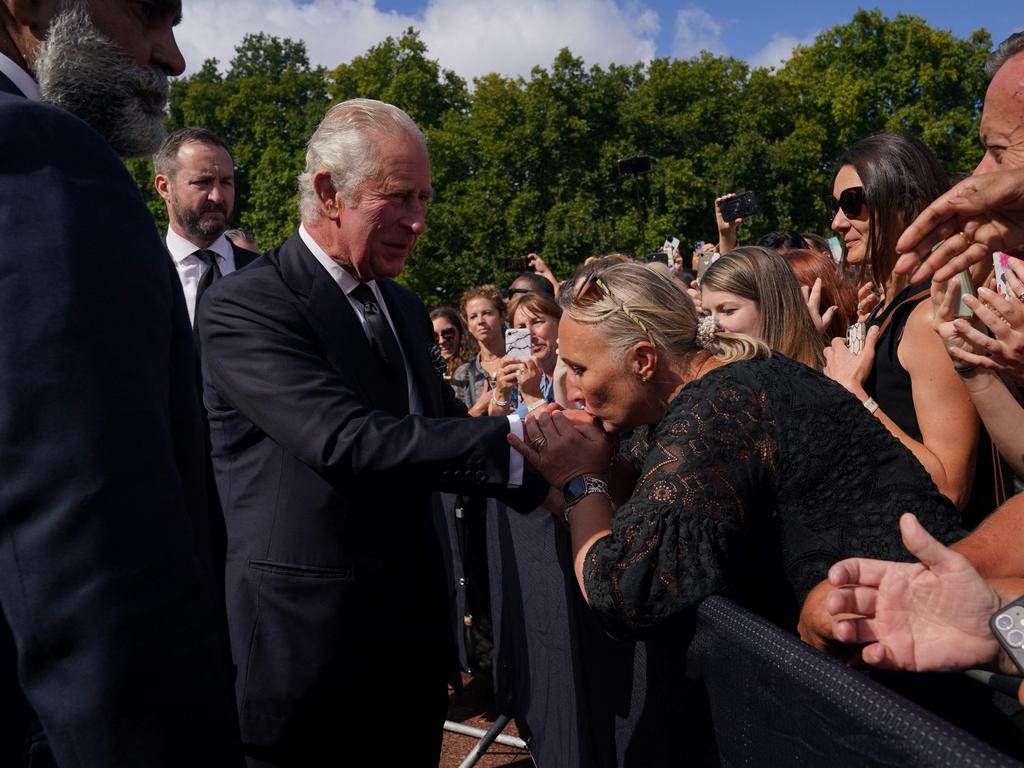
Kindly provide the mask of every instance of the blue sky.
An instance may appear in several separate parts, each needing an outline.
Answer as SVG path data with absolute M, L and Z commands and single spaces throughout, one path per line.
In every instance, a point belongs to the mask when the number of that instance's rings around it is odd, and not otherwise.
M 794 0 L 786 3 L 745 0 L 680 4 L 653 0 L 184 0 L 184 19 L 177 34 L 192 73 L 210 56 L 227 64 L 237 43 L 246 32 L 262 32 L 306 41 L 312 63 L 332 66 L 349 60 L 389 35 L 395 36 L 411 25 L 419 29 L 432 58 L 468 79 L 489 72 L 526 76 L 533 65 L 549 66 L 559 48 L 568 47 L 589 64 L 632 63 L 658 56 L 689 57 L 704 49 L 741 58 L 756 66 L 781 64 L 797 44 L 812 42 L 818 32 L 849 21 L 860 5 L 846 2 Z M 980 4 L 930 0 L 886 2 L 864 6 L 881 9 L 890 18 L 901 12 L 923 17 L 932 25 L 964 38 L 977 28 L 987 28 L 996 44 L 1012 32 L 1024 29 L 1020 0 L 993 0 Z

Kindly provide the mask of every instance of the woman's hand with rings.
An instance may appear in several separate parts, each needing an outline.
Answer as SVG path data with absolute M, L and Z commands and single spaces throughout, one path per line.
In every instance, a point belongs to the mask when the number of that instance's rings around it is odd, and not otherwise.
M 856 355 L 852 354 L 847 347 L 844 339 L 838 338 L 833 339 L 831 345 L 824 349 L 825 366 L 823 373 L 843 386 L 849 391 L 862 400 L 867 398 L 863 385 L 872 369 L 879 332 L 878 326 L 873 326 L 868 331 L 860 354 Z
M 511 445 L 538 470 L 553 487 L 560 488 L 570 479 L 580 474 L 599 474 L 606 471 L 614 450 L 613 442 L 592 420 L 586 421 L 574 417 L 572 422 L 558 409 L 540 409 L 523 423 L 524 441 L 509 432 L 508 439 Z
M 515 376 L 517 385 L 521 394 L 536 398 L 542 397 L 540 387 L 542 371 L 537 361 L 532 358 L 518 359 L 508 363 Z M 503 363 L 503 371 L 507 364 Z

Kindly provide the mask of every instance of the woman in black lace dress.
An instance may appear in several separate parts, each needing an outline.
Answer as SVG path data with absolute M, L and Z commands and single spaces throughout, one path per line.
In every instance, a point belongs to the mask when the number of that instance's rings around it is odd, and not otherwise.
M 960 537 L 957 511 L 910 453 L 842 387 L 801 364 L 772 355 L 761 341 L 699 325 L 691 300 L 676 283 L 638 264 L 621 264 L 579 278 L 561 298 L 560 354 L 568 366 L 567 396 L 582 402 L 584 411 L 540 412 L 525 424 L 525 442 L 512 441 L 564 496 L 576 576 L 583 594 L 608 631 L 625 636 L 671 623 L 712 593 L 724 593 L 792 629 L 802 600 L 835 561 L 851 555 L 905 560 L 897 525 L 900 514 L 912 510 L 941 541 Z M 616 436 L 632 433 L 632 438 L 615 452 Z

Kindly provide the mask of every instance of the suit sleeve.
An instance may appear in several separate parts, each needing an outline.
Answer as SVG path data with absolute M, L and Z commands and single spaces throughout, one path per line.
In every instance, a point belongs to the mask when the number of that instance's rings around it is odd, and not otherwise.
M 299 300 L 286 289 L 270 263 L 214 285 L 207 293 L 199 313 L 206 384 L 261 431 L 336 486 L 373 479 L 417 483 L 441 490 L 496 493 L 506 487 L 509 467 L 508 422 L 505 417 L 436 418 L 414 415 L 398 418 L 368 405 L 354 370 L 339 370 L 330 364 L 321 343 L 297 304 Z M 445 413 L 461 413 L 453 401 L 445 400 Z M 218 416 L 211 408 L 211 420 Z

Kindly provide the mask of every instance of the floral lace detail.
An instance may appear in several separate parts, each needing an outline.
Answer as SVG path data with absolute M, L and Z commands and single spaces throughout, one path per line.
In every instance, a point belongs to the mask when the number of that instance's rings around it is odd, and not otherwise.
M 637 430 L 621 452 L 639 472 L 633 496 L 614 516 L 611 534 L 597 541 L 586 555 L 584 575 L 589 601 L 610 631 L 624 635 L 662 624 L 714 592 L 728 592 L 768 615 L 793 617 L 805 595 L 838 559 L 854 555 L 906 560 L 896 524 L 903 511 L 914 511 L 940 539 L 949 541 L 962 536 L 955 507 L 940 495 L 919 463 L 846 390 L 802 365 L 779 356 L 768 360 L 733 363 L 717 369 L 681 390 L 659 425 Z

